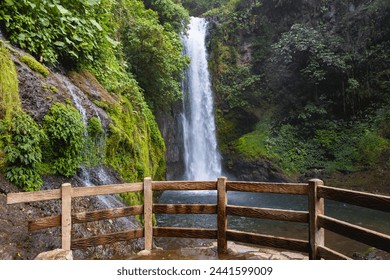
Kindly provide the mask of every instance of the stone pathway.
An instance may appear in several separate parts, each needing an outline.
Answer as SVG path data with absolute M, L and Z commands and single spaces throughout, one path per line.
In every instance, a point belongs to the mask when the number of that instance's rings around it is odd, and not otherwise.
M 307 260 L 308 256 L 296 252 L 271 249 L 238 244 L 233 242 L 228 242 L 228 253 L 224 255 L 218 255 L 217 250 L 216 242 L 212 242 L 209 246 L 189 248 L 184 248 L 173 250 L 164 250 L 160 248 L 153 249 L 152 251 L 141 251 L 136 255 L 129 258 L 131 259 L 154 260 L 184 260 L 188 259 L 197 260 L 195 259 L 201 260 L 208 259 L 213 260 L 217 259 L 238 260 Z

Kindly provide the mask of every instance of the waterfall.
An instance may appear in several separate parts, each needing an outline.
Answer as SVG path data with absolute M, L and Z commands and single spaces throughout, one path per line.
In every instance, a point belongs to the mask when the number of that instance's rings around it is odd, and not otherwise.
M 101 121 L 100 117 L 95 107 L 88 99 L 82 91 L 70 81 L 67 77 L 57 73 L 57 77 L 62 81 L 64 85 L 67 89 L 75 106 L 81 114 L 83 123 L 87 128 L 88 120 L 88 115 L 86 107 L 90 108 L 94 113 L 93 117 L 94 115 Z M 88 187 L 96 185 L 108 185 L 112 184 L 115 180 L 106 172 L 102 165 L 100 165 L 95 168 L 88 168 L 84 165 L 80 167 L 80 173 L 79 178 L 84 186 Z M 98 195 L 97 199 L 99 203 L 102 208 L 115 208 L 124 206 L 122 202 L 114 195 Z M 121 224 L 123 228 L 134 228 L 134 224 L 127 218 L 123 217 L 116 220 Z M 85 135 L 87 139 L 88 133 L 86 130 Z M 91 176 L 93 172 L 96 176 Z
M 184 98 L 183 99 L 183 110 L 182 121 L 183 127 L 184 149 L 185 179 L 190 180 L 215 180 L 221 173 L 221 162 L 220 155 L 217 149 L 216 133 L 213 103 L 213 96 L 208 69 L 207 54 L 205 43 L 207 24 L 206 19 L 191 17 L 191 20 L 187 36 L 182 37 L 185 52 L 191 59 L 190 65 L 186 72 L 186 78 L 183 83 Z

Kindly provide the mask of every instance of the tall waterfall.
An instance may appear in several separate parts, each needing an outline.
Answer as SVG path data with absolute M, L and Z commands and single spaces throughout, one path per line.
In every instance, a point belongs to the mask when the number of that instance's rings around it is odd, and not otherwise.
M 220 155 L 217 149 L 216 132 L 214 115 L 213 100 L 213 96 L 208 69 L 207 56 L 205 41 L 207 26 L 206 19 L 191 17 L 188 35 L 182 38 L 185 52 L 191 59 L 190 65 L 186 72 L 186 78 L 183 85 L 184 94 L 183 103 L 183 127 L 184 149 L 185 179 L 190 180 L 215 180 L 221 173 L 221 164 Z

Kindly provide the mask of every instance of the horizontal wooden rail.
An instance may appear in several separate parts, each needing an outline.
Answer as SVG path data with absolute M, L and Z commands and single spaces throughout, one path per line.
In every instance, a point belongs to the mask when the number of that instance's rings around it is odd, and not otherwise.
M 236 191 L 251 192 L 270 193 L 283 194 L 287 194 L 308 195 L 308 184 L 288 183 L 271 183 L 249 182 L 229 182 L 229 180 L 226 184 L 227 191 Z
M 350 260 L 352 259 L 338 252 L 324 246 L 318 246 L 317 251 L 318 249 L 317 253 L 319 257 L 320 258 L 332 260 Z
M 143 184 L 141 183 L 126 183 L 126 184 L 104 185 L 100 186 L 88 187 L 83 187 L 73 188 L 73 193 L 72 197 L 83 197 L 88 196 L 103 195 L 116 194 L 130 192 L 139 192 L 143 191 Z
M 214 204 L 153 204 L 153 213 L 160 214 L 216 214 L 217 212 L 217 206 Z
M 61 215 L 39 218 L 29 223 L 29 231 L 61 226 L 62 246 L 65 250 L 78 249 L 124 241 L 144 237 L 145 249 L 151 250 L 153 246 L 153 237 L 169 237 L 217 239 L 218 253 L 226 253 L 228 240 L 308 253 L 310 259 L 349 259 L 348 257 L 325 246 L 325 229 L 366 244 L 390 252 L 390 235 L 381 233 L 326 216 L 324 212 L 324 200 L 328 199 L 390 213 L 390 197 L 386 196 L 333 188 L 324 186 L 322 181 L 317 179 L 304 183 L 229 182 L 225 177 L 221 177 L 216 181 L 176 181 L 154 182 L 149 178 L 145 178 L 144 183 L 134 183 L 72 188 L 69 184 L 63 184 L 61 189 L 42 191 L 30 193 L 11 193 L 7 195 L 7 204 L 61 199 Z M 232 230 L 228 230 L 227 215 L 294 222 L 308 223 L 309 240 L 303 240 Z M 308 211 L 300 211 L 227 205 L 228 191 L 302 195 L 308 198 Z M 144 205 L 108 209 L 71 214 L 71 199 L 77 197 L 108 195 L 129 192 L 141 192 L 144 191 Z M 76 224 L 125 217 L 134 215 L 144 215 L 144 228 L 133 229 L 119 232 L 71 240 L 72 224 Z M 216 214 L 217 229 L 201 228 L 153 227 L 153 214 Z M 207 190 L 216 191 L 217 197 L 217 204 L 153 204 L 153 191 L 164 191 L 166 190 L 177 190 L 190 191 Z
M 388 196 L 373 194 L 349 190 L 340 189 L 326 186 L 320 186 L 318 192 L 318 196 L 320 197 L 354 205 L 382 211 L 390 213 L 390 197 Z
M 212 239 L 216 239 L 217 237 L 217 230 L 215 229 L 209 229 L 203 228 L 205 229 L 197 228 L 188 228 L 168 227 L 154 227 L 153 230 L 153 236 L 158 237 L 170 237 L 191 238 Z
M 246 217 L 250 217 L 263 219 L 278 220 L 294 222 L 309 223 L 309 213 L 306 211 L 298 211 L 286 210 L 266 208 L 260 208 L 240 206 L 227 206 L 227 214 L 232 215 Z
M 50 200 L 61 199 L 61 189 L 56 189 L 52 190 L 48 190 L 35 192 L 33 192 L 7 193 L 7 204 L 12 204 L 23 203 L 32 202 L 45 201 Z
M 129 192 L 139 192 L 143 190 L 143 183 L 127 183 L 129 184 L 124 184 L 106 185 L 90 187 L 80 187 L 72 188 L 72 198 L 79 197 L 115 194 Z M 11 204 L 31 202 L 44 201 L 56 199 L 61 199 L 61 189 L 56 189 L 54 190 L 49 190 L 34 192 L 11 193 L 7 194 L 7 204 Z
M 138 206 L 115 208 L 100 210 L 89 212 L 84 212 L 72 214 L 72 223 L 75 224 L 90 222 L 101 220 L 118 218 L 130 216 L 143 214 L 143 204 Z M 29 221 L 28 228 L 31 231 L 33 231 L 60 226 L 61 226 L 61 215 L 57 215 L 55 216 L 45 217 L 36 219 L 32 221 Z
M 227 236 L 228 240 L 234 241 L 241 242 L 245 239 L 245 243 L 249 243 L 264 246 L 283 249 L 297 251 L 307 253 L 309 250 L 309 244 L 307 241 L 296 239 L 277 237 L 269 235 L 259 234 L 244 232 L 233 230 L 227 230 Z
M 152 190 L 156 191 L 175 190 L 216 190 L 217 186 L 216 181 L 153 181 L 152 184 Z
M 345 222 L 330 217 L 319 215 L 318 218 L 318 222 L 319 226 L 331 231 L 352 239 L 366 244 L 375 247 L 375 248 L 384 250 L 390 252 L 390 236 L 385 234 L 380 233 L 375 231 L 358 226 Z
M 132 239 L 135 239 L 144 237 L 144 228 L 139 228 L 137 229 L 131 230 L 113 233 L 85 238 L 72 240 L 71 245 L 72 250 L 78 249 L 82 249 L 101 245 L 110 244 L 123 241 L 128 241 Z

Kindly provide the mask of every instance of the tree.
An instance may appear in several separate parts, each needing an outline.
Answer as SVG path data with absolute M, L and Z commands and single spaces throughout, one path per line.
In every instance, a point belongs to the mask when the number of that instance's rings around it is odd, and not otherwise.
M 116 14 L 118 18 L 120 39 L 123 47 L 124 56 L 130 71 L 135 77 L 144 91 L 146 99 L 153 108 L 161 107 L 181 97 L 181 82 L 183 71 L 187 66 L 189 62 L 188 58 L 182 55 L 183 46 L 180 41 L 178 34 L 174 32 L 168 23 L 160 26 L 157 12 L 150 10 L 146 10 L 143 3 L 139 1 L 120 0 L 116 10 Z

